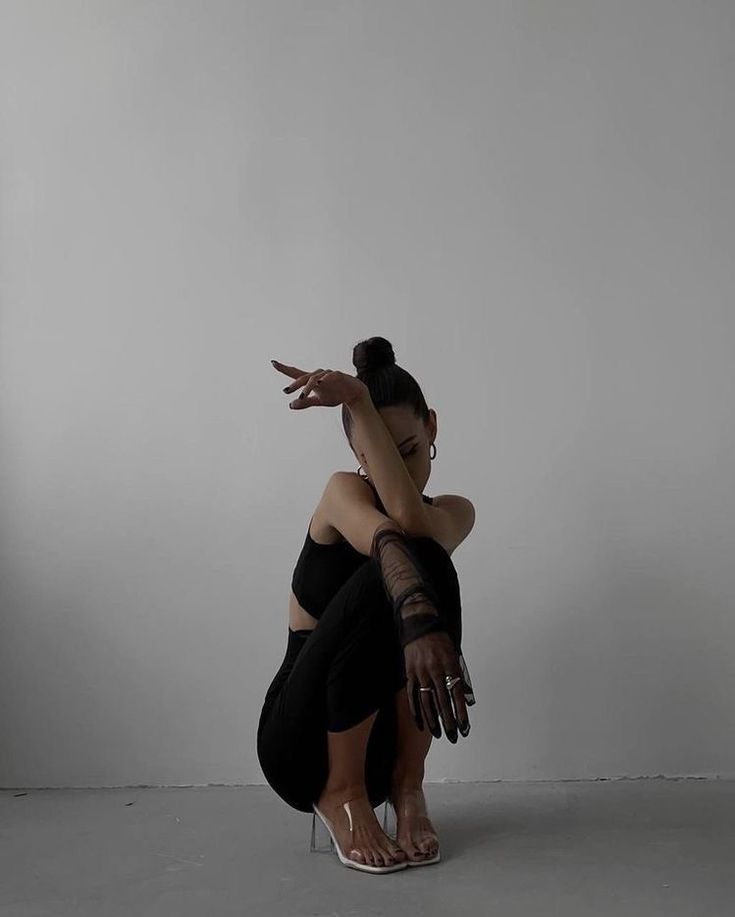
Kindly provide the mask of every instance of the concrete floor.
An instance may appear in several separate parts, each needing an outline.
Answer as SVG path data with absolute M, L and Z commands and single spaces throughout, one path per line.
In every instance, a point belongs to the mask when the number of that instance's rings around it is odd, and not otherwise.
M 685 917 L 733 917 L 735 913 L 735 781 L 642 779 L 597 782 L 424 784 L 429 811 L 440 837 L 442 862 L 386 875 L 370 875 L 342 866 L 334 853 L 310 853 L 311 816 L 288 808 L 268 787 L 146 788 L 122 789 L 0 791 L 0 917 L 115 917 L 252 915 L 256 917 L 416 915 L 498 915 L 502 917 L 606 917 L 610 915 Z M 383 806 L 375 811 L 382 824 Z

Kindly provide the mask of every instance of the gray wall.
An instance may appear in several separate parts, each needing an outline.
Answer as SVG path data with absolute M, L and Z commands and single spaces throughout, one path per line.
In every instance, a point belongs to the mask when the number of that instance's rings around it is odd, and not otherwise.
M 0 786 L 262 783 L 254 739 L 262 699 L 285 651 L 289 579 L 313 509 L 331 470 L 356 468 L 335 407 L 291 412 L 269 359 L 351 371 L 352 344 L 372 334 L 387 336 L 439 415 L 438 451 L 427 493 L 465 493 L 478 510 L 475 531 L 454 555 L 462 586 L 466 655 L 478 696 L 468 740 L 435 742 L 427 763 L 429 781 L 735 774 L 735 549 L 733 307 L 735 8 L 730 2 L 582 2 L 84 3 L 15 1 L 1 6 L 1 493 Z

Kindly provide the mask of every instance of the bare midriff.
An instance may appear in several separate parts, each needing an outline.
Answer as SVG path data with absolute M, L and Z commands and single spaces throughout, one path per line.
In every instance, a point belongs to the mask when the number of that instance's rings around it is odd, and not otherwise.
M 316 618 L 304 610 L 298 602 L 292 590 L 289 599 L 289 626 L 291 630 L 297 630 L 314 629 L 319 621 Z

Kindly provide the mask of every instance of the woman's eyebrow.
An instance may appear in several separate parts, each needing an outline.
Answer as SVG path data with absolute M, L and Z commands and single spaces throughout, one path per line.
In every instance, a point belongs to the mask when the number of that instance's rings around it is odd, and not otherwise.
M 415 435 L 412 435 L 399 444 L 399 448 L 402 446 L 410 440 L 415 438 Z

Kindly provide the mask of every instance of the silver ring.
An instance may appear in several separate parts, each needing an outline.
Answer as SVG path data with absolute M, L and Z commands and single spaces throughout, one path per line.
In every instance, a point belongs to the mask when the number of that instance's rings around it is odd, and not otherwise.
M 427 691 L 429 692 L 434 691 L 434 688 L 432 687 L 419 687 L 418 691 Z
M 453 677 L 448 675 L 445 678 L 445 682 L 448 690 L 451 691 L 454 685 L 460 681 L 461 681 L 461 676 L 457 676 Z

